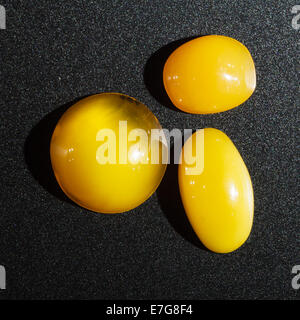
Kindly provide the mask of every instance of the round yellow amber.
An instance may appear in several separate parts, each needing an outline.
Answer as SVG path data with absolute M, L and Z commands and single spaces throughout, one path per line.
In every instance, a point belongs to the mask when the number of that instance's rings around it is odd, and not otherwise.
M 53 133 L 50 149 L 51 161 L 55 176 L 60 186 L 67 196 L 79 205 L 95 212 L 108 213 L 119 213 L 135 208 L 149 198 L 158 186 L 164 174 L 166 167 L 161 161 L 156 164 L 151 162 L 151 155 L 154 151 L 150 143 L 141 151 L 135 129 L 139 130 L 150 139 L 151 129 L 162 129 L 157 119 L 145 105 L 126 95 L 114 93 L 104 93 L 91 96 L 80 101 L 67 110 L 60 119 Z M 131 139 L 128 138 L 131 133 Z
M 222 112 L 233 108 L 241 104 L 249 98 L 255 90 L 256 84 L 256 75 L 254 62 L 248 49 L 240 42 L 230 37 L 215 35 L 211 35 L 198 38 L 187 42 L 178 48 L 170 55 L 165 64 L 163 72 L 163 80 L 166 91 L 171 100 L 176 107 L 188 113 L 203 114 Z

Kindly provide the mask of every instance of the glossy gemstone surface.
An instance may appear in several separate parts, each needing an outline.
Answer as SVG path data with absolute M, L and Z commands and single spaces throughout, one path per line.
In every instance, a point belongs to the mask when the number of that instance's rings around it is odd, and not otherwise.
M 251 55 L 247 48 L 241 43 L 233 38 L 217 35 L 210 35 L 201 37 L 187 42 L 179 47 L 170 55 L 165 64 L 163 72 L 163 80 L 166 91 L 171 100 L 176 107 L 188 113 L 203 114 L 222 112 L 233 108 L 243 103 L 251 96 L 255 89 L 256 85 L 256 75 L 255 66 Z
M 152 164 L 151 157 L 154 151 L 150 143 L 144 144 L 141 149 L 139 132 L 142 132 L 145 141 L 150 141 L 151 129 L 162 129 L 157 119 L 147 107 L 135 99 L 125 95 L 116 93 L 104 93 L 91 96 L 80 101 L 67 110 L 60 119 L 53 133 L 50 149 L 51 162 L 55 176 L 60 186 L 67 196 L 79 205 L 95 212 L 108 213 L 117 213 L 127 211 L 136 207 L 148 199 L 158 186 L 165 172 L 166 165 L 161 162 Z
M 218 253 L 227 253 L 235 250 L 241 246 L 247 239 L 251 231 L 253 220 L 254 202 L 252 184 L 247 168 L 240 154 L 228 136 L 221 131 L 213 128 L 207 128 L 202 131 L 203 137 L 196 146 L 196 132 L 185 142 L 182 152 L 182 164 L 179 165 L 178 175 L 181 198 L 188 218 L 194 230 L 198 237 L 207 248 Z M 203 157 L 203 163 L 202 170 L 193 174 L 187 174 L 187 171 L 194 167 L 191 163 L 189 155 L 195 155 L 201 153 Z

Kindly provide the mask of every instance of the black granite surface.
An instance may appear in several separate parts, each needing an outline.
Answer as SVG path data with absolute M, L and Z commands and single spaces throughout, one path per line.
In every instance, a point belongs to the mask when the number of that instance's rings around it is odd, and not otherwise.
M 133 1 L 78 1 L 36 1 L 0 0 L 7 13 L 7 29 L 0 31 L 0 70 L 1 80 L 0 103 L 1 197 L 0 208 L 0 265 L 5 266 L 7 274 L 7 290 L 0 291 L 0 298 L 23 299 L 218 299 L 299 299 L 300 291 L 291 287 L 292 267 L 300 263 L 299 245 L 298 172 L 296 140 L 299 123 L 299 60 L 300 34 L 292 26 L 292 8 L 297 1 L 224 0 L 220 1 L 139 0 Z M 225 255 L 215 254 L 204 249 L 196 239 L 185 217 L 178 193 L 176 165 L 169 165 L 163 181 L 155 194 L 141 206 L 125 214 L 107 215 L 93 213 L 77 206 L 67 199 L 57 185 L 49 166 L 49 139 L 58 118 L 67 107 L 82 97 L 105 91 L 121 92 L 136 98 L 147 105 L 158 118 L 165 129 L 214 127 L 224 131 L 233 141 L 242 155 L 252 177 L 255 195 L 255 216 L 251 236 L 239 250 Z M 257 71 L 257 90 L 243 106 L 216 115 L 195 115 L 182 113 L 171 105 L 162 88 L 161 75 L 163 63 L 170 52 L 187 38 L 209 34 L 221 34 L 236 38 L 248 47 L 253 56 Z

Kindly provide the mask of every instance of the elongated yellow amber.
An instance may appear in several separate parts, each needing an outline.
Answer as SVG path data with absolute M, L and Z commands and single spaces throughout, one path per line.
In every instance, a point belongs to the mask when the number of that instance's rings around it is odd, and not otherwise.
M 195 232 L 204 245 L 209 249 L 218 253 L 227 253 L 236 250 L 245 242 L 249 235 L 252 227 L 254 204 L 252 184 L 247 168 L 237 149 L 228 137 L 222 131 L 211 128 L 205 128 L 203 140 L 200 140 L 196 148 L 196 132 L 186 141 L 182 151 L 182 164 L 179 165 L 179 181 L 180 193 L 187 216 Z M 194 154 L 202 152 L 204 156 L 203 171 L 193 174 L 187 174 L 187 171 L 191 169 L 195 165 L 190 165 L 189 157 L 183 154 L 190 155 Z

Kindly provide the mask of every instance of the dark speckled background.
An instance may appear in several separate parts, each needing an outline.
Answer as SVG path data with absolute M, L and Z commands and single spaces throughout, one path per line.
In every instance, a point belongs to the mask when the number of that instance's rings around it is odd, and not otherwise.
M 7 9 L 7 30 L 0 30 L 1 57 L 0 128 L 1 158 L 0 265 L 5 265 L 7 274 L 7 291 L 0 291 L 0 297 L 15 299 L 56 298 L 139 299 L 238 299 L 299 299 L 300 290 L 294 290 L 291 285 L 291 267 L 300 263 L 299 242 L 298 182 L 296 156 L 297 117 L 299 108 L 299 50 L 300 34 L 292 28 L 292 7 L 297 1 L 234 1 L 230 0 L 216 1 L 143 0 L 139 1 L 0 1 Z M 49 167 L 48 149 L 49 137 L 58 118 L 65 109 L 81 97 L 105 91 L 122 92 L 134 97 L 149 106 L 166 129 L 215 127 L 227 133 L 241 153 L 252 177 L 255 195 L 255 217 L 251 236 L 239 250 L 227 255 L 216 254 L 206 250 L 198 243 L 185 218 L 178 194 L 175 165 L 170 165 L 159 189 L 149 200 L 131 212 L 118 215 L 94 214 L 69 202 L 57 186 Z M 255 60 L 258 82 L 254 95 L 242 106 L 226 112 L 208 116 L 185 114 L 173 108 L 162 90 L 160 74 L 163 63 L 167 56 L 184 38 L 208 34 L 222 34 L 236 38 L 248 47 Z

